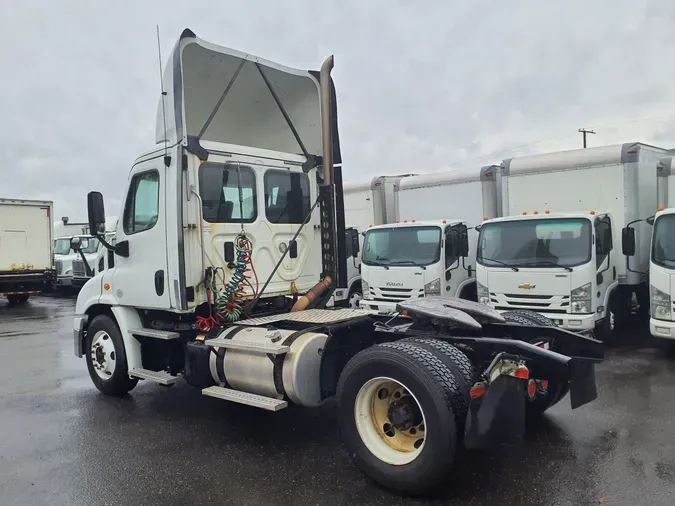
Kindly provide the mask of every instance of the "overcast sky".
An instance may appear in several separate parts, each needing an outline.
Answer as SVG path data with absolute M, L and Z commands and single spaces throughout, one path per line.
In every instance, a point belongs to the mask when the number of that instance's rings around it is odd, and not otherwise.
M 0 197 L 53 199 L 56 217 L 67 215 L 74 221 L 86 218 L 86 191 L 103 191 L 109 216 L 118 214 L 130 166 L 137 155 L 153 145 L 156 107 L 159 89 L 155 24 L 161 26 L 163 57 L 167 56 L 183 28 L 188 27 L 205 40 L 245 51 L 292 67 L 317 69 L 328 54 L 334 54 L 341 140 L 346 179 L 364 179 L 374 175 L 474 168 L 520 154 L 581 147 L 580 127 L 595 128 L 598 134 L 589 138 L 590 146 L 637 140 L 671 148 L 675 146 L 675 4 L 673 0 L 568 0 L 551 3 L 539 0 L 343 1 L 148 1 L 0 0 Z

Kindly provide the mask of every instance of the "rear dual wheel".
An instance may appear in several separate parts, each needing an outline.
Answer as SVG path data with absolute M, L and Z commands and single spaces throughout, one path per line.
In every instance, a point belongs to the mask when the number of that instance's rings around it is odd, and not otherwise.
M 28 300 L 30 295 L 26 294 L 11 294 L 7 295 L 7 297 L 9 305 L 21 305 L 25 304 Z
M 342 437 L 357 466 L 368 476 L 385 487 L 402 493 L 419 494 L 438 487 L 452 469 L 459 440 L 458 423 L 466 413 L 462 401 L 469 392 L 459 372 L 448 367 L 437 351 L 431 350 L 412 342 L 396 342 L 371 347 L 357 354 L 346 366 L 341 376 L 337 392 L 339 425 Z

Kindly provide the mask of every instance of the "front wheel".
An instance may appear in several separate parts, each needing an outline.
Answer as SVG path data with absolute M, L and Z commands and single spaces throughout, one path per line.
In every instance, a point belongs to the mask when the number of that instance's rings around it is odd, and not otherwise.
M 86 360 L 90 376 L 96 388 L 104 394 L 112 396 L 123 396 L 136 386 L 138 379 L 129 378 L 125 349 L 121 334 L 115 322 L 109 317 L 105 315 L 99 315 L 93 319 L 86 332 L 85 344 Z
M 369 477 L 383 486 L 400 493 L 420 494 L 436 488 L 443 483 L 453 466 L 458 440 L 456 415 L 460 407 L 455 404 L 462 395 L 462 386 L 453 372 L 431 352 L 410 342 L 399 342 L 375 346 L 358 353 L 345 367 L 338 386 L 338 420 L 342 437 L 357 466 Z
M 363 298 L 362 293 L 358 290 L 356 290 L 349 295 L 348 303 L 348 307 L 354 309 L 356 309 L 360 307 L 360 302 Z

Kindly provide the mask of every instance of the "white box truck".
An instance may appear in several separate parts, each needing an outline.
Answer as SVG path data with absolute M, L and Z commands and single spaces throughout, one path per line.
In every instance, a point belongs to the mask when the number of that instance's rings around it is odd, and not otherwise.
M 486 221 L 481 227 L 477 258 L 478 300 L 501 310 L 524 309 L 538 311 L 566 329 L 591 332 L 607 340 L 616 328 L 631 312 L 632 296 L 636 296 L 642 311 L 649 306 L 647 278 L 651 227 L 642 220 L 652 215 L 656 206 L 656 163 L 668 151 L 641 143 L 622 144 L 513 158 L 503 163 L 499 185 L 501 218 Z M 622 249 L 622 229 L 630 224 L 636 232 L 634 256 L 624 256 Z
M 669 156 L 661 159 L 657 165 L 657 211 L 654 217 L 646 221 L 653 224 L 652 240 L 650 251 L 649 279 L 650 285 L 650 333 L 656 337 L 675 340 L 675 323 L 674 319 L 675 283 L 675 157 Z M 633 240 L 628 238 L 629 248 Z
M 183 32 L 168 60 L 155 145 L 132 164 L 114 246 L 105 240 L 103 195 L 95 191 L 88 194 L 89 229 L 113 254 L 103 257 L 104 268 L 80 289 L 73 324 L 74 354 L 84 358 L 93 384 L 106 395 L 126 395 L 140 380 L 169 386 L 181 379 L 201 390 L 209 402 L 234 402 L 275 412 L 292 404 L 313 408 L 336 396 L 338 425 L 347 451 L 361 470 L 381 485 L 405 494 L 423 493 L 443 485 L 462 455 L 458 446 L 473 448 L 517 443 L 524 433 L 526 414 L 541 414 L 569 393 L 572 409 L 592 401 L 597 395 L 593 369 L 603 356 L 598 342 L 558 329 L 505 324 L 505 318 L 488 306 L 452 298 L 422 298 L 399 304 L 407 316 L 393 317 L 350 308 L 325 309 L 334 287 L 344 287 L 345 231 L 335 93 L 331 77 L 332 56 L 325 61 L 320 72 L 293 69 L 199 39 L 190 29 Z
M 373 180 L 376 223 L 365 233 L 361 270 L 362 284 L 364 297 L 360 306 L 371 310 L 394 311 L 398 302 L 419 297 L 441 295 L 476 300 L 475 261 L 477 235 L 474 228 L 486 217 L 494 217 L 497 211 L 496 190 L 497 169 L 487 167 L 478 172 L 446 171 L 432 174 L 401 176 L 383 176 Z
M 11 304 L 24 304 L 31 294 L 35 294 L 52 289 L 55 278 L 52 237 L 53 225 L 51 220 L 52 202 L 16 199 L 0 199 L 0 292 L 6 296 Z
M 345 215 L 345 243 L 347 260 L 347 282 L 345 288 L 336 288 L 332 298 L 332 305 L 336 306 L 359 307 L 362 295 L 360 258 L 359 254 L 362 243 L 362 234 L 374 220 L 371 181 L 351 181 L 343 183 L 343 195 Z

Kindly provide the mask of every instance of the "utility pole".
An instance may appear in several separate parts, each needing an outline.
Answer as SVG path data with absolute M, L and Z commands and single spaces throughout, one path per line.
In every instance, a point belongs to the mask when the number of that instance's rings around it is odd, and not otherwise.
M 592 130 L 587 130 L 584 128 L 582 128 L 578 130 L 578 132 L 583 134 L 583 148 L 587 148 L 587 134 L 594 134 L 596 133 Z

